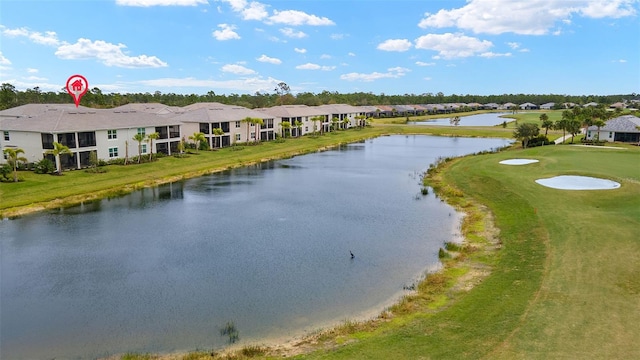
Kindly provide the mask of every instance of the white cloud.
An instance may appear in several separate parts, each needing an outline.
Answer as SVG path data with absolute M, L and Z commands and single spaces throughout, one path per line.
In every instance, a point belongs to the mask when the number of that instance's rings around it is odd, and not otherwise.
M 239 75 L 248 75 L 255 74 L 257 73 L 253 70 L 240 65 L 234 64 L 227 64 L 222 67 L 220 71 L 227 72 Z
M 1 51 L 0 54 L 0 65 L 4 66 L 8 66 L 11 65 L 11 61 L 5 57 L 2 53 Z
M 307 52 L 307 50 L 303 48 L 294 48 L 294 50 L 295 52 L 303 54 Z
M 27 72 L 30 73 L 38 73 L 39 71 L 38 69 L 32 68 L 27 68 Z
M 422 36 L 415 40 L 415 48 L 420 49 L 433 50 L 438 52 L 437 58 L 443 58 L 447 59 L 473 56 L 480 53 L 484 53 L 494 45 L 488 40 L 480 40 L 476 38 L 467 36 L 460 34 L 444 33 L 446 34 L 430 34 Z
M 357 81 L 370 82 L 381 79 L 388 78 L 398 78 L 403 76 L 411 70 L 405 68 L 399 67 L 389 68 L 386 73 L 375 72 L 367 74 L 354 72 L 346 74 L 341 75 L 340 78 L 341 80 L 352 81 Z
M 26 78 L 27 80 L 32 81 L 44 81 L 48 80 L 47 78 L 32 76 L 30 76 Z
M 421 66 L 434 66 L 437 64 L 433 62 L 428 63 L 420 61 L 416 61 L 416 65 Z
M 285 24 L 292 26 L 307 25 L 315 26 L 319 26 L 336 25 L 333 21 L 325 17 L 319 17 L 315 15 L 310 15 L 304 12 L 296 10 L 291 10 L 279 11 L 275 10 L 273 15 L 268 18 L 268 22 L 272 23 Z
M 208 0 L 116 0 L 116 4 L 122 6 L 148 7 L 157 6 L 196 6 L 200 4 L 208 4 Z
M 636 10 L 633 5 L 637 1 L 629 0 L 612 0 L 604 1 L 598 0 L 600 1 L 587 1 L 587 4 L 579 10 L 582 15 L 592 18 L 606 18 L 604 17 L 618 18 L 636 15 Z
M 307 63 L 305 64 L 296 66 L 296 69 L 305 70 L 317 70 L 330 71 L 335 69 L 335 66 L 323 66 L 316 64 L 311 63 Z
M 344 39 L 345 35 L 343 34 L 331 34 L 330 37 L 331 39 L 336 40 L 340 40 Z
M 331 55 L 327 54 L 322 54 L 320 57 L 320 59 L 331 59 L 332 57 Z
M 218 27 L 222 29 L 213 31 L 212 36 L 216 39 L 220 41 L 223 41 L 235 39 L 239 39 L 241 38 L 234 30 L 237 28 L 233 25 L 223 24 L 219 24 Z
M 426 13 L 424 18 L 417 25 L 422 28 L 436 28 L 455 27 L 479 33 L 500 34 L 509 32 L 527 35 L 540 35 L 547 34 L 559 22 L 565 23 L 573 15 L 581 15 L 586 17 L 597 18 L 611 17 L 616 18 L 636 15 L 634 4 L 638 0 L 574 0 L 570 1 L 562 0 L 530 0 L 524 1 L 502 0 L 468 0 L 465 5 L 457 9 L 447 10 L 443 9 L 434 14 Z
M 38 44 L 50 46 L 57 46 L 63 43 L 58 38 L 56 33 L 52 31 L 47 31 L 44 33 L 30 31 L 28 28 L 22 27 L 23 28 L 11 29 L 5 29 L 1 32 L 5 35 L 9 37 L 19 37 L 21 36 L 26 37 L 33 42 Z
M 390 39 L 380 43 L 377 47 L 377 49 L 387 51 L 392 51 L 403 52 L 409 50 L 412 46 L 411 42 L 405 39 Z
M 133 57 L 123 53 L 123 49 L 127 47 L 123 44 L 112 44 L 101 40 L 93 41 L 87 39 L 81 38 L 74 44 L 66 44 L 62 45 L 56 50 L 55 55 L 62 59 L 72 60 L 83 59 L 97 59 L 105 65 L 126 68 L 155 68 L 169 66 L 165 63 L 155 56 L 142 55 Z
M 301 31 L 297 31 L 291 28 L 283 28 L 279 31 L 284 35 L 291 38 L 303 38 L 307 36 L 308 35 Z
M 618 60 L 613 60 L 614 63 L 625 63 L 628 61 L 624 59 L 620 59 Z
M 5 35 L 11 37 L 25 36 L 25 37 L 29 36 L 30 32 L 27 28 L 21 27 L 23 28 L 9 29 L 5 29 L 1 32 Z
M 282 61 L 281 60 L 277 58 L 273 58 L 269 57 L 268 56 L 263 54 L 258 58 L 257 59 L 258 61 L 263 62 L 274 64 L 276 64 L 277 65 L 282 63 Z
M 243 20 L 262 20 L 268 16 L 268 13 L 266 9 L 266 5 L 256 2 L 251 2 L 248 7 L 244 8 L 241 12 Z
M 355 53 L 351 52 L 350 53 L 349 51 L 348 56 L 354 57 L 357 55 Z
M 514 49 L 514 50 L 519 48 L 520 46 L 520 44 L 516 42 L 508 42 L 507 44 L 510 48 Z
M 478 56 L 487 58 L 502 57 L 509 57 L 513 55 L 510 53 L 502 53 L 484 52 L 486 53 L 482 53 Z

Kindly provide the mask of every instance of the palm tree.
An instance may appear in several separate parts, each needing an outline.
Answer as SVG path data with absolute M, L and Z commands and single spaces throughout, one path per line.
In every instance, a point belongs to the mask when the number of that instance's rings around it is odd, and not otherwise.
M 324 120 L 324 116 L 320 115 L 318 115 L 310 118 L 310 119 L 314 124 L 314 134 L 315 134 L 317 129 L 316 124 L 316 122 L 321 122 Z
M 546 119 L 542 120 L 542 124 L 541 127 L 545 129 L 545 136 L 547 136 L 549 128 L 553 128 L 553 121 L 548 119 Z M 544 113 L 543 115 L 545 115 Z
M 139 133 L 135 134 L 132 139 L 138 142 L 138 163 L 142 162 L 141 161 L 142 153 L 142 143 L 145 139 L 145 137 L 143 134 Z
M 365 127 L 361 124 L 365 121 L 363 120 L 367 117 L 364 115 L 358 115 L 354 118 L 358 121 L 357 123 L 359 128 L 361 127 Z
M 332 125 L 331 126 L 333 131 L 337 130 L 338 126 L 339 122 L 340 124 L 340 119 L 337 117 L 333 117 L 331 120 Z
M 601 140 L 600 139 L 599 137 L 600 133 L 600 128 L 605 126 L 607 124 L 601 119 L 597 119 L 593 121 L 593 125 L 597 127 L 596 140 L 597 141 Z
M 247 124 L 247 135 L 246 140 L 247 144 L 249 143 L 249 139 L 250 133 L 249 135 L 251 125 L 253 122 L 254 121 L 252 117 L 247 117 L 241 120 L 241 122 L 243 122 Z
M 53 142 L 54 149 L 46 151 L 47 154 L 51 154 L 55 157 L 56 167 L 56 171 L 59 176 L 61 173 L 61 164 L 60 155 L 67 154 L 72 154 L 72 153 L 68 147 L 58 142 Z
M 291 123 L 287 121 L 284 121 L 280 123 L 280 125 L 282 129 L 282 137 L 285 138 L 288 131 L 289 133 L 291 128 Z
M 18 161 L 27 162 L 28 160 L 24 157 L 19 154 L 24 154 L 24 150 L 20 148 L 7 148 L 3 150 L 3 153 L 7 155 L 7 160 L 9 164 L 13 167 L 14 178 L 14 182 L 18 182 L 17 169 L 17 165 Z
M 153 159 L 153 140 L 157 140 L 160 136 L 161 135 L 157 132 L 155 132 L 147 135 L 146 139 L 149 141 L 150 145 L 150 149 L 149 160 L 152 161 Z
M 222 148 L 222 136 L 224 135 L 224 131 L 220 128 L 215 128 L 213 129 L 212 130 L 212 134 L 215 136 L 219 137 L 220 141 L 219 142 L 219 147 Z
M 298 131 L 297 132 L 297 137 L 301 136 L 301 134 L 303 123 L 301 121 L 297 120 L 296 120 L 294 124 L 294 125 Z
M 255 125 L 256 130 L 255 134 L 256 134 L 255 140 L 256 144 L 259 140 L 260 142 L 260 129 L 263 124 L 264 126 L 264 122 L 263 119 L 259 118 L 253 118 L 252 123 L 253 124 Z
M 197 132 L 190 136 L 189 135 L 189 139 L 194 141 L 196 149 L 196 153 L 200 152 L 199 151 L 200 144 L 205 141 L 206 141 L 206 138 L 203 132 Z

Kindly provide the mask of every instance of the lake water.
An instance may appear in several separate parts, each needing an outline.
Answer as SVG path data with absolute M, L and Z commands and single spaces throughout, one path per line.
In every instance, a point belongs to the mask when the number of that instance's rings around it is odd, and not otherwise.
M 10 220 L 0 220 L 0 359 L 96 358 L 124 352 L 167 352 L 221 347 L 226 343 L 219 330 L 228 321 L 233 321 L 239 332 L 241 344 L 293 336 L 337 322 L 378 313 L 403 294 L 403 287 L 417 281 L 428 269 L 437 267 L 439 247 L 456 237 L 460 216 L 433 195 L 421 196 L 419 175 L 440 156 L 456 156 L 506 146 L 510 140 L 416 136 L 388 136 L 344 146 L 336 149 L 229 171 L 154 188 L 145 189 L 126 196 L 94 202 L 75 207 L 29 215 Z
M 507 123 L 515 119 L 501 117 L 501 116 L 509 113 L 482 113 L 484 114 L 479 114 L 467 116 L 461 116 L 458 114 L 452 114 L 451 117 L 460 116 L 459 126 L 490 126 L 501 125 L 505 120 Z M 455 126 L 450 123 L 450 117 L 447 118 L 443 118 L 426 121 L 422 121 L 410 122 L 410 124 L 417 125 Z

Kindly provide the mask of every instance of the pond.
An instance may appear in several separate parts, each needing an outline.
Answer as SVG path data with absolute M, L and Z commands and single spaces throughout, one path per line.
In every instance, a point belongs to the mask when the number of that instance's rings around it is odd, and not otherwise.
M 166 352 L 223 347 L 227 339 L 219 331 L 230 320 L 239 331 L 240 344 L 294 336 L 342 321 L 375 315 L 403 295 L 403 288 L 420 279 L 427 270 L 437 268 L 439 247 L 457 237 L 460 215 L 432 194 L 421 195 L 420 176 L 438 157 L 462 155 L 507 146 L 511 140 L 417 136 L 389 136 L 343 146 L 336 149 L 228 171 L 73 207 L 0 221 L 0 338 L 3 359 L 68 358 L 97 358 L 125 352 Z
M 450 119 L 455 116 L 460 116 L 460 121 L 458 126 L 492 126 L 501 125 L 505 120 L 507 123 L 515 119 L 500 117 L 508 113 L 502 113 L 486 113 L 467 116 L 462 116 L 458 114 L 451 114 L 451 117 L 428 120 L 429 121 L 421 121 L 409 122 L 409 124 L 416 125 L 423 125 L 454 126 L 456 125 L 451 124 Z

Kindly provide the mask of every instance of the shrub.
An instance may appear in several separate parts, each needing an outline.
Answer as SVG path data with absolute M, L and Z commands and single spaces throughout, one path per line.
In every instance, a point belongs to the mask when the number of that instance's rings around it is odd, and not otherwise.
M 533 147 L 552 144 L 546 136 L 542 134 L 541 134 L 536 137 L 532 138 L 528 143 L 527 147 Z
M 34 164 L 34 172 L 37 174 L 51 174 L 55 172 L 55 164 L 50 160 L 46 158 L 45 158 L 35 163 Z
M 0 166 L 0 176 L 2 176 L 2 181 L 9 181 L 12 173 L 13 171 L 11 167 L 7 164 L 5 164 Z

